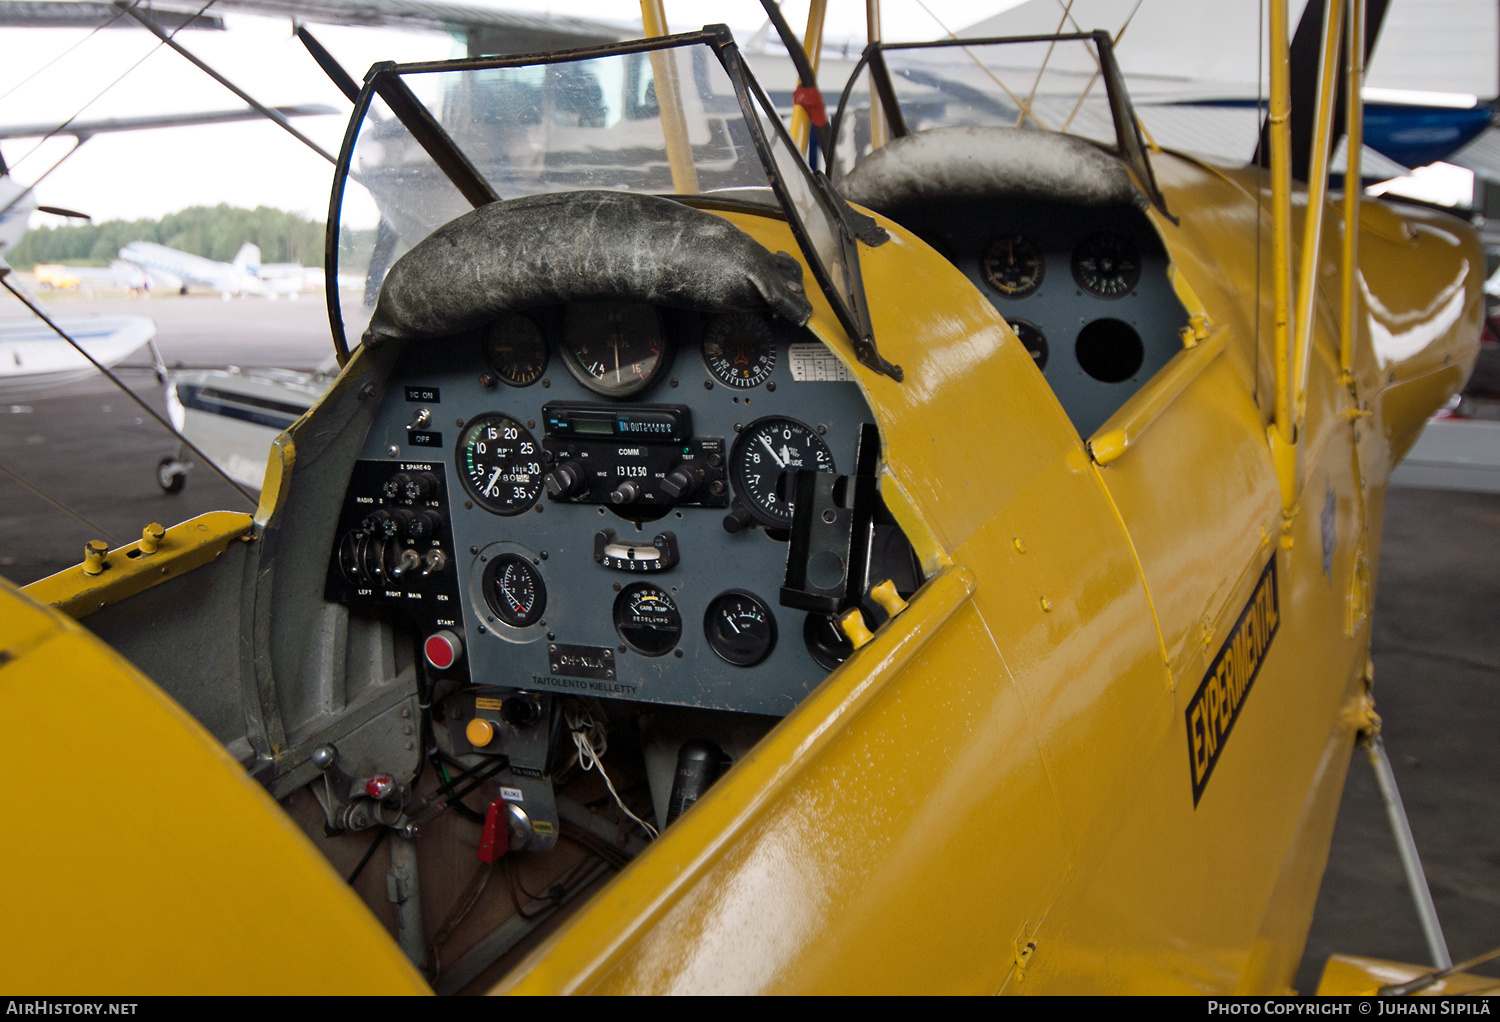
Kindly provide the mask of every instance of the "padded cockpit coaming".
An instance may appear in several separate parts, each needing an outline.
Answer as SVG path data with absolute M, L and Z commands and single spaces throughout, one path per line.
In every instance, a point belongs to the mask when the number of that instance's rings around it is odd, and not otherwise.
M 532 196 L 482 206 L 439 228 L 396 262 L 386 279 L 364 341 L 372 345 L 387 340 L 424 340 L 457 335 L 493 321 L 501 312 L 590 300 L 637 301 L 707 312 L 744 311 L 767 312 L 801 326 L 813 311 L 803 291 L 801 267 L 790 255 L 771 253 L 722 217 L 656 196 L 596 190 Z
M 1082 138 L 1048 131 L 988 126 L 960 126 L 929 129 L 897 139 L 872 153 L 841 178 L 837 187 L 847 200 L 896 218 L 899 210 L 938 200 L 1016 198 L 1031 198 L 1088 206 L 1127 205 L 1143 208 L 1148 204 L 1122 161 Z

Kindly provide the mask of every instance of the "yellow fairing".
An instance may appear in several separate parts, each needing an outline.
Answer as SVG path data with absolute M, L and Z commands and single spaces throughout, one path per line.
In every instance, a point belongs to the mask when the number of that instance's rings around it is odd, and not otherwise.
M 270 797 L 210 735 L 145 677 L 79 625 L 0 582 L 0 717 L 10 723 L 0 751 L 0 768 L 30 792 L 13 800 L 9 833 L 0 847 L 0 868 L 8 882 L 0 925 L 0 973 L 7 991 L 32 995 L 235 993 L 415 993 L 427 987 L 374 918 Z

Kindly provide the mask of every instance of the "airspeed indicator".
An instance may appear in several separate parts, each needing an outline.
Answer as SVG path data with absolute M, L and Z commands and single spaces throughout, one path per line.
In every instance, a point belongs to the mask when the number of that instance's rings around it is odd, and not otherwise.
M 540 448 L 530 433 L 519 421 L 504 413 L 492 413 L 475 418 L 460 433 L 456 460 L 463 483 L 474 502 L 493 513 L 509 516 L 527 511 L 539 498 L 543 477 Z

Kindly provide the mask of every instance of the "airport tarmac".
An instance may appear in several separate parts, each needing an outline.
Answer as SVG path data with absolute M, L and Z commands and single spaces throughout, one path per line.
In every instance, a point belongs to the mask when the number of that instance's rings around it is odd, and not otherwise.
M 1396 488 L 1389 496 L 1374 626 L 1377 703 L 1385 722 L 1385 739 L 1453 956 L 1457 960 L 1500 945 L 1500 741 L 1500 626 L 1500 495 Z M 104 535 L 119 543 L 135 540 L 146 522 L 176 523 L 209 510 L 248 509 L 245 499 L 203 466 L 194 469 L 183 492 L 169 496 L 156 484 L 156 463 L 175 450 L 175 441 L 102 377 L 39 393 L 7 396 L 0 405 L 0 465 L 94 523 L 87 527 L 0 472 L 0 574 L 21 585 L 79 562 L 84 541 Z M 1355 752 L 1297 987 L 1312 992 L 1326 956 L 1336 951 L 1414 962 L 1427 961 L 1425 947 L 1372 774 L 1362 752 Z M 157 341 L 167 364 L 313 367 L 331 351 L 323 296 L 303 295 L 300 301 L 220 300 L 215 296 L 159 296 L 148 301 L 59 302 L 59 314 L 128 312 L 153 316 L 160 326 Z M 164 396 L 142 351 L 128 360 L 120 375 L 160 412 Z M 26 312 L 12 299 L 0 317 Z

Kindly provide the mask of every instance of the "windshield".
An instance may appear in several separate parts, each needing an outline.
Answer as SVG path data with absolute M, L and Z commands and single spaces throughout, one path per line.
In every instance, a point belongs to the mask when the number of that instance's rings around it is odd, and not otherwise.
M 835 120 L 834 158 L 830 173 L 834 181 L 890 138 L 942 126 L 989 125 L 1060 132 L 1085 137 L 1127 160 L 1159 203 L 1136 117 L 1106 33 L 1079 33 L 1070 35 L 946 40 L 927 43 L 874 44 L 868 48 L 843 92 Z
M 784 211 L 818 281 L 852 338 L 869 335 L 855 259 L 858 255 L 833 195 L 819 188 L 766 96 L 742 63 L 727 30 L 717 26 L 695 33 L 560 53 L 377 67 L 368 78 L 346 138 L 330 212 L 329 279 L 338 279 L 338 301 L 330 290 L 329 308 L 336 344 L 358 339 L 372 315 L 380 284 L 393 262 L 434 230 L 479 204 L 548 192 L 595 189 L 752 201 Z

